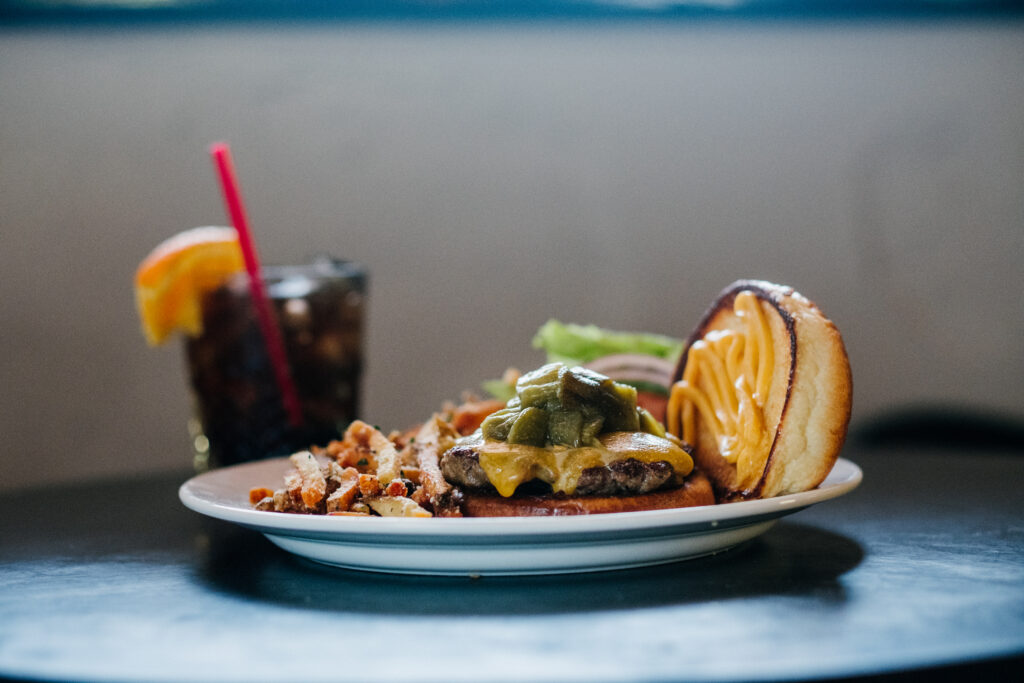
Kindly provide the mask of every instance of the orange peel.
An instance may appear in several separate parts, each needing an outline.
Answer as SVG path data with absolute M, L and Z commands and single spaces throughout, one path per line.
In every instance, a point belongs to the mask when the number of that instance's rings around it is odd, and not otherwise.
M 220 286 L 236 273 L 244 271 L 244 263 L 237 233 L 232 227 L 204 226 L 183 231 L 169 238 L 157 246 L 140 264 L 135 274 L 135 296 L 144 335 L 149 344 L 154 346 L 162 344 L 174 333 L 180 331 L 193 337 L 202 333 L 202 296 Z

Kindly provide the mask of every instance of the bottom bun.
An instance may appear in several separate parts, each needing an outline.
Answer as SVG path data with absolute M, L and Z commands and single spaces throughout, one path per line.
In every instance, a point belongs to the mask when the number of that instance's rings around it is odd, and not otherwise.
M 715 499 L 709 479 L 702 473 L 696 470 L 687 477 L 683 486 L 640 495 L 622 496 L 559 496 L 517 495 L 506 498 L 493 493 L 478 493 L 463 491 L 462 511 L 465 517 L 551 516 L 596 514 L 689 507 L 715 504 Z

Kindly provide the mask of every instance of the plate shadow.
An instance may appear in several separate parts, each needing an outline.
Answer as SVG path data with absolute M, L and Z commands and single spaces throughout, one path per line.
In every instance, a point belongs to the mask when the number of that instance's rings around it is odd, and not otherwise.
M 207 525 L 199 579 L 217 590 L 279 605 L 348 613 L 411 615 L 530 615 L 631 609 L 771 595 L 805 596 L 832 603 L 846 600 L 840 577 L 860 563 L 865 553 L 858 543 L 842 535 L 805 524 L 782 521 L 764 535 L 739 548 L 708 557 L 645 568 L 577 574 L 516 577 L 442 577 L 387 574 L 335 568 L 296 557 L 274 546 L 257 532 L 219 523 Z

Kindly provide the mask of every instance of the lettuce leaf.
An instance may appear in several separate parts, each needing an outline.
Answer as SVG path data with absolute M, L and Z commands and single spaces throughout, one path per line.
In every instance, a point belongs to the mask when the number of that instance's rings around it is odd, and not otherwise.
M 552 319 L 545 323 L 537 332 L 532 342 L 534 348 L 543 349 L 547 354 L 549 362 L 560 361 L 569 364 L 580 364 L 613 354 L 638 353 L 674 361 L 682 354 L 683 341 L 661 335 L 607 330 L 592 324 L 584 325 L 560 322 Z
M 507 402 L 516 395 L 515 389 L 515 385 L 510 383 L 504 379 L 492 379 L 483 381 L 481 385 L 485 392 L 493 398 Z

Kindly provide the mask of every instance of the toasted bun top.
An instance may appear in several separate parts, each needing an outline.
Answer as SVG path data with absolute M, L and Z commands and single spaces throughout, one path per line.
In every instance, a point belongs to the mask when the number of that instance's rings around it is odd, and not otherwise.
M 688 339 L 677 368 L 666 420 L 670 431 L 693 445 L 696 464 L 708 474 L 722 500 L 767 497 L 808 490 L 819 485 L 833 466 L 846 435 L 851 408 L 852 382 L 847 354 L 839 332 L 814 303 L 791 288 L 763 281 L 739 280 L 723 290 L 708 309 Z

